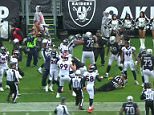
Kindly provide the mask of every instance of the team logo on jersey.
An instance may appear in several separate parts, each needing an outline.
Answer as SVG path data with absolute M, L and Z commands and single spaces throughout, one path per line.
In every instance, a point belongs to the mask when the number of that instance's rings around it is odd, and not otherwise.
M 71 18 L 75 24 L 81 27 L 84 27 L 88 25 L 92 20 L 94 16 L 96 8 L 96 0 L 68 0 L 68 5 L 69 13 Z

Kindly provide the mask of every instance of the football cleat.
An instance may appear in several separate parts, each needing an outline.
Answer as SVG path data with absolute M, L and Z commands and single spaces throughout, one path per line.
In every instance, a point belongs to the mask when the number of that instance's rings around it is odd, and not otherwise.
M 76 94 L 73 90 L 72 95 L 72 96 L 76 97 Z
M 79 106 L 79 110 L 83 110 L 85 109 L 81 106 Z
M 0 88 L 0 92 L 3 92 L 4 90 L 1 86 Z
M 10 89 L 10 86 L 8 85 L 5 86 L 6 89 Z
M 42 68 L 40 66 L 38 69 L 38 72 L 42 74 L 43 72 L 42 73 Z
M 51 92 L 55 90 L 53 90 L 53 85 L 51 85 L 50 84 L 49 89 Z
M 143 82 L 141 86 L 144 87 L 144 83 Z
M 92 107 L 89 107 L 87 111 L 88 113 L 92 113 L 94 109 L 94 106 L 90 106 Z
M 138 85 L 139 85 L 139 82 L 136 80 L 135 79 L 135 84 Z
M 56 98 L 60 98 L 60 93 L 57 93 Z
M 87 111 L 88 113 L 92 113 L 93 111 L 93 109 L 89 109 L 89 107 Z
M 48 86 L 49 85 L 45 86 L 45 92 L 48 92 Z
M 110 73 L 106 73 L 105 76 L 105 78 L 108 78 L 109 74 Z

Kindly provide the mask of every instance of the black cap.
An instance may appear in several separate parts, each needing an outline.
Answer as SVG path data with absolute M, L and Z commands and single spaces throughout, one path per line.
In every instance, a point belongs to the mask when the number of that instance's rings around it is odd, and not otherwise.
M 66 99 L 67 98 L 63 97 L 61 99 L 61 103 L 65 103 Z

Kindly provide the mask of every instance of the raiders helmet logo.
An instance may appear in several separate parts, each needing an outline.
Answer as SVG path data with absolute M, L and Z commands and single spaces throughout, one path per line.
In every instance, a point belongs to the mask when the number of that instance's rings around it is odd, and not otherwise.
M 94 16 L 96 8 L 96 0 L 68 0 L 68 5 L 69 13 L 71 18 L 75 24 L 81 27 L 84 27 L 88 25 L 92 20 Z

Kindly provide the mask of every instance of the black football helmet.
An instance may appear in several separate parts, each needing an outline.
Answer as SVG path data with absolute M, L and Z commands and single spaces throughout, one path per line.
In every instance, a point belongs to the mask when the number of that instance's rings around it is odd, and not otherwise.
M 52 50 L 51 53 L 51 57 L 55 58 L 57 54 L 56 50 Z

